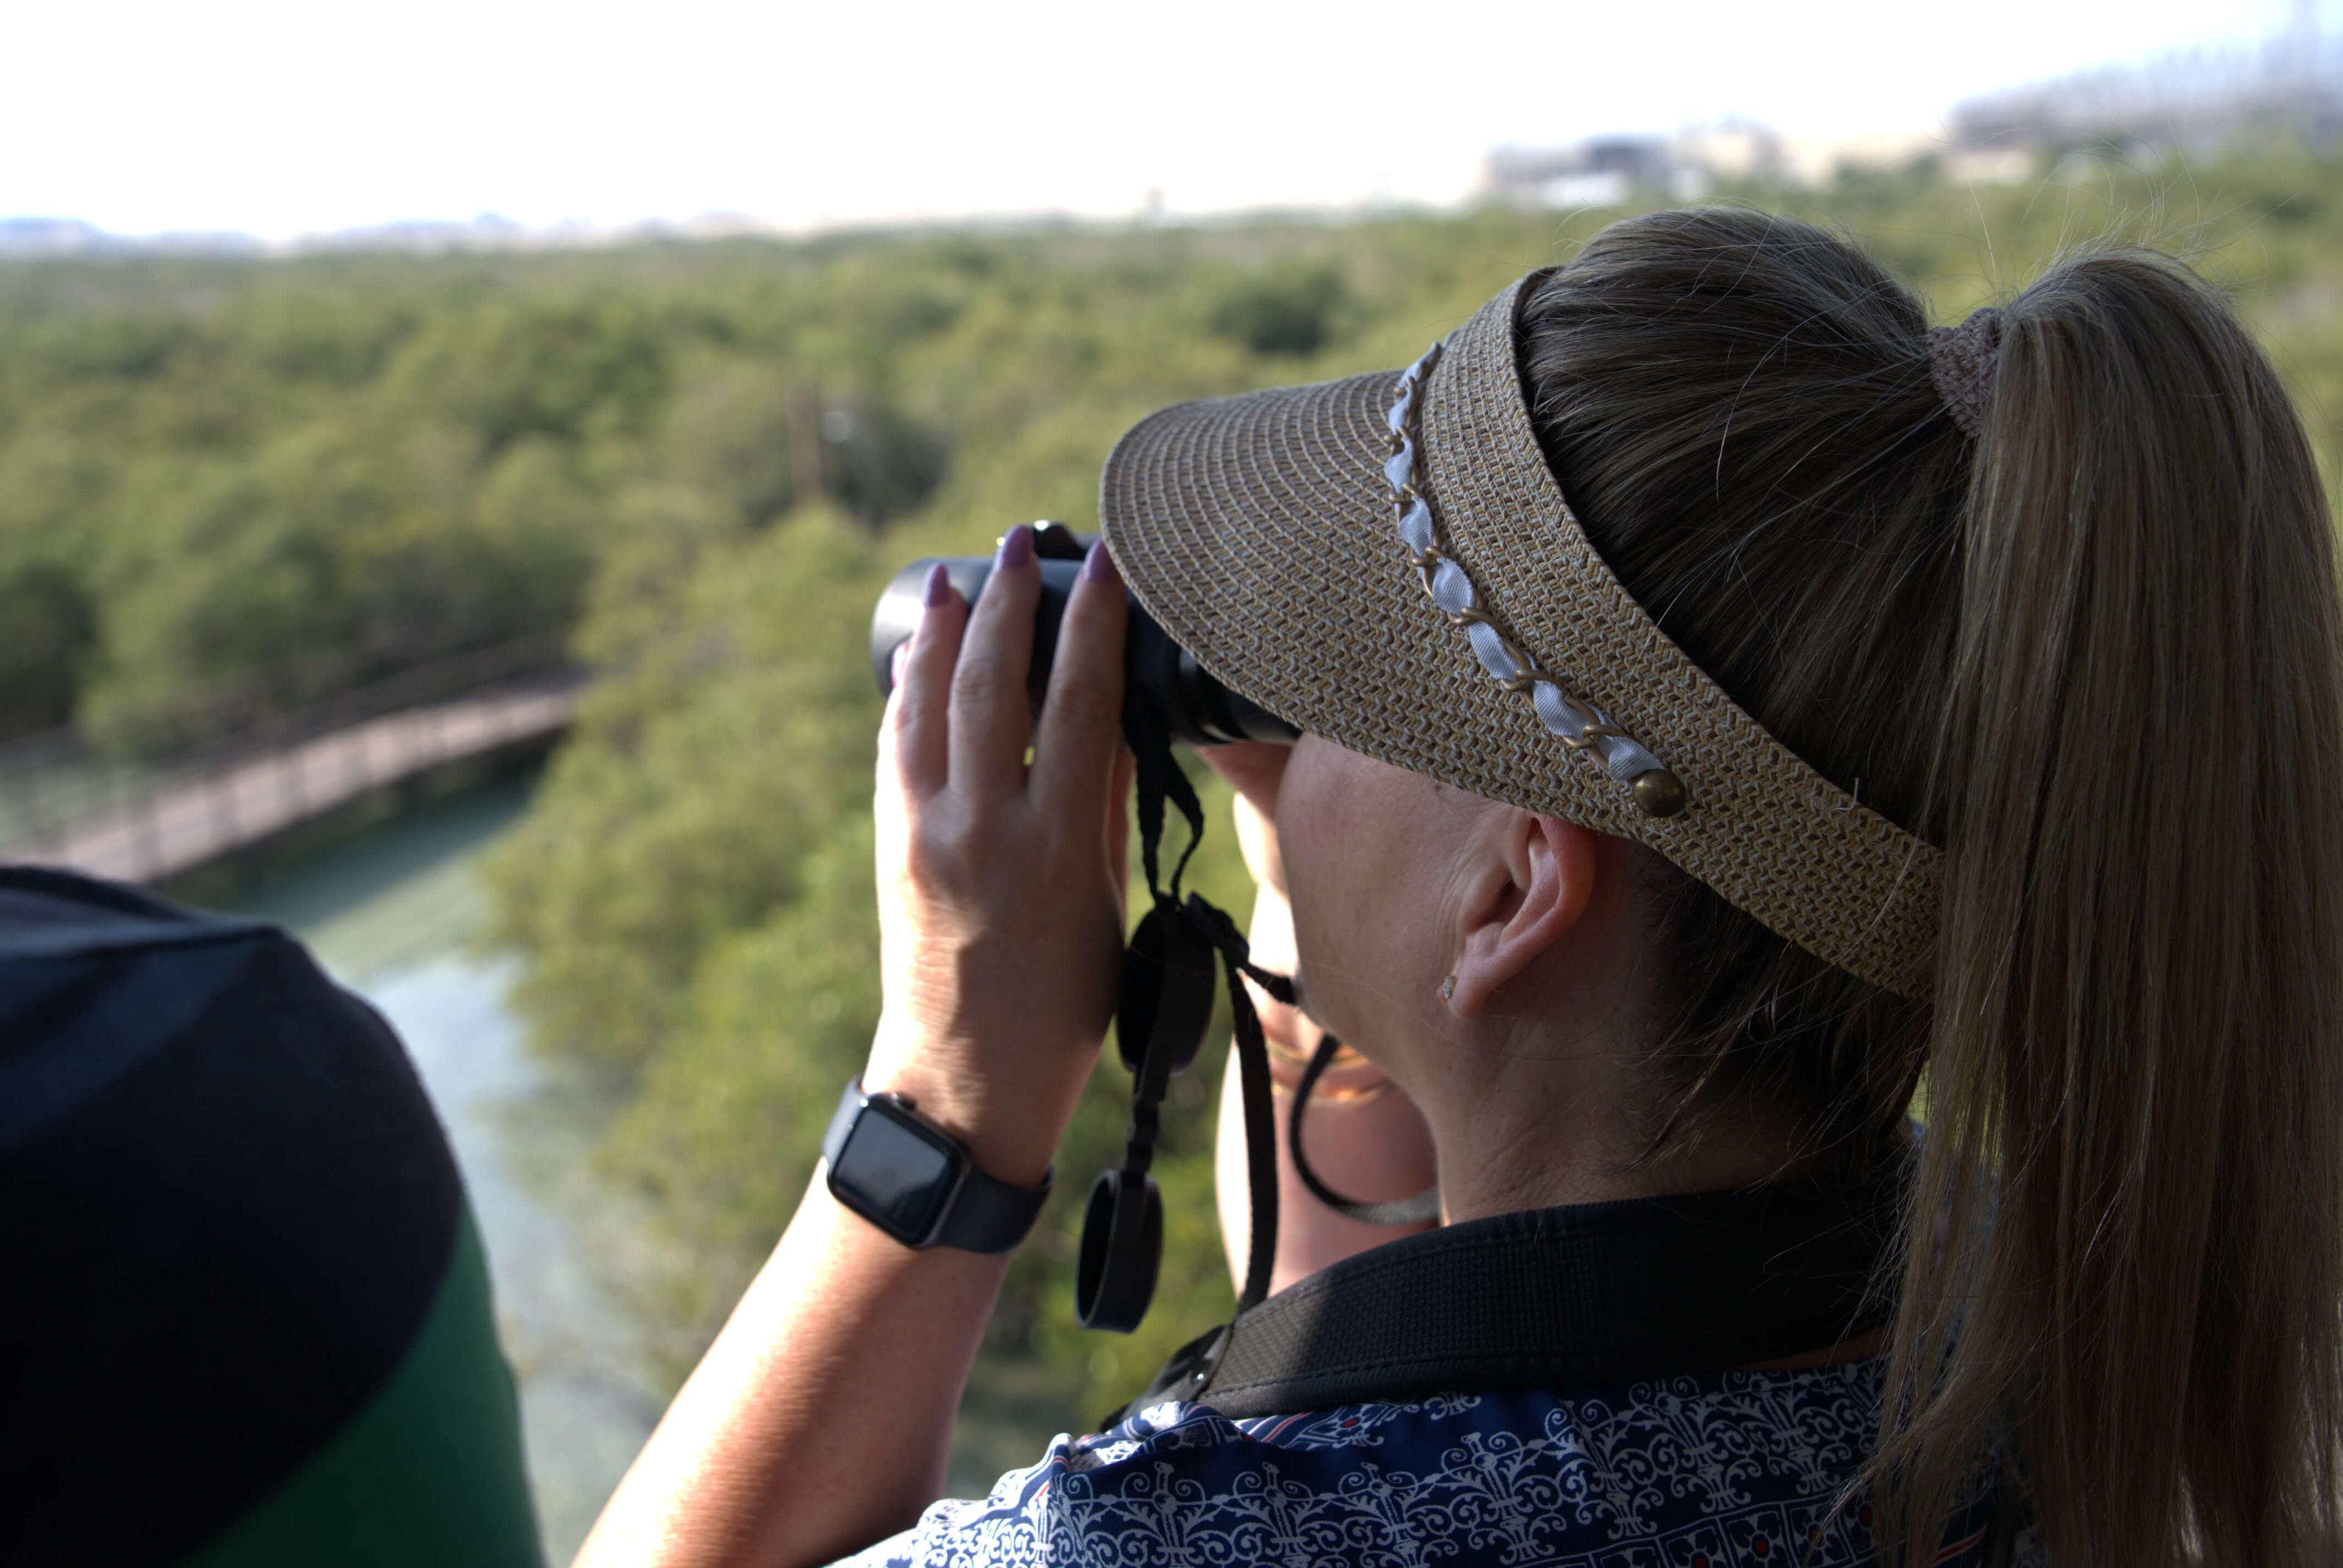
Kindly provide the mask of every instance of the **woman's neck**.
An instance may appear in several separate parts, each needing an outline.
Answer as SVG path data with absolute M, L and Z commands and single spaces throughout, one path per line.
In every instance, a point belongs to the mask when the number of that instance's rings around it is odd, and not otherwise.
M 1463 1046 L 1453 1068 L 1416 1096 L 1434 1141 L 1445 1221 L 1453 1222 L 1524 1210 L 1741 1187 L 1775 1175 L 1791 1161 L 1790 1140 L 1767 1121 L 1713 1119 L 1695 1137 L 1649 1157 L 1640 1141 L 1648 1087 L 1636 1082 L 1622 1054 L 1604 1040 L 1573 1041 L 1493 1041 Z

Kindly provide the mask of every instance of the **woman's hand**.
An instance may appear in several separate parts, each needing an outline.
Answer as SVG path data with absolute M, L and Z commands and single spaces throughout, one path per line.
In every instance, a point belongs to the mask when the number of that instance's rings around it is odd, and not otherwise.
M 1027 526 L 1005 535 L 991 576 L 972 614 L 936 568 L 922 620 L 901 661 L 881 728 L 875 803 L 884 1009 L 863 1086 L 909 1095 L 920 1112 L 967 1143 L 980 1167 L 1001 1181 L 1029 1186 L 1041 1181 L 1089 1073 L 1113 1009 L 1123 924 L 1130 759 L 1119 748 L 1125 591 L 1103 544 L 1093 548 L 1066 609 L 1039 726 L 1029 719 L 1028 678 L 1040 578 Z

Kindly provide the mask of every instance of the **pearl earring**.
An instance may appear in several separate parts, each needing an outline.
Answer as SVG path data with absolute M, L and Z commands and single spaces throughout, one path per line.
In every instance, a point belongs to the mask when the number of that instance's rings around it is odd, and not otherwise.
M 1456 978 L 1452 974 L 1443 979 L 1439 989 L 1440 997 L 1444 1001 L 1453 1000 L 1456 984 Z

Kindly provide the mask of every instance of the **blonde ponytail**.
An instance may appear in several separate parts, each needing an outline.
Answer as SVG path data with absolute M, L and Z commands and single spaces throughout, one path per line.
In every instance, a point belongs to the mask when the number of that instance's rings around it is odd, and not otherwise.
M 2175 263 L 2124 253 L 2068 262 L 2031 287 L 2006 311 L 1967 511 L 1957 638 L 1937 770 L 1949 857 L 1922 1164 L 1890 1388 L 1899 1397 L 1882 1460 L 1909 1543 L 1928 1547 L 1981 1443 L 1996 1437 L 2031 1481 L 2056 1562 L 2292 1565 L 2320 1554 L 2335 1526 L 2343 1251 L 2343 665 L 2331 525 L 2305 437 L 2271 367 L 2220 298 Z
M 1872 261 L 1828 233 L 1765 214 L 1664 212 L 1606 229 L 1524 304 L 1525 368 L 1548 460 L 1597 548 L 1676 643 L 1819 771 L 1949 852 L 1935 1007 L 1883 994 L 1786 943 L 1654 856 L 1649 867 L 1670 1027 L 1652 1049 L 1655 1141 L 1694 1135 L 1712 1116 L 1788 1125 L 1805 1161 L 1861 1160 L 1898 1141 L 1924 1068 L 1926 1113 L 1877 1456 L 1862 1479 L 1890 1563 L 1928 1563 L 1986 1470 L 2029 1487 L 2056 1564 L 2290 1566 L 2319 1558 L 2336 1538 L 2343 1382 L 2343 654 L 2332 527 L 2303 432 L 2268 361 L 2216 293 L 2172 261 L 2127 252 L 2066 262 L 2006 308 L 1987 397 L 1948 408 L 1918 303 Z

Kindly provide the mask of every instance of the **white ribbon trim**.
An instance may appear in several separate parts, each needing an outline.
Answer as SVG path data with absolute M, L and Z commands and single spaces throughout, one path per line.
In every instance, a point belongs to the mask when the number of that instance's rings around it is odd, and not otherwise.
M 1440 548 L 1433 511 L 1417 488 L 1418 399 L 1443 347 L 1437 344 L 1401 375 L 1387 422 L 1392 436 L 1383 471 L 1392 489 L 1399 538 L 1422 575 L 1429 598 L 1453 623 L 1462 626 L 1475 655 L 1493 679 L 1530 692 L 1534 711 L 1544 727 L 1572 750 L 1592 750 L 1609 777 L 1624 785 L 1664 767 L 1646 748 L 1617 728 L 1606 713 L 1570 693 L 1555 677 L 1537 668 L 1523 648 L 1480 611 L 1476 588 L 1461 565 Z

